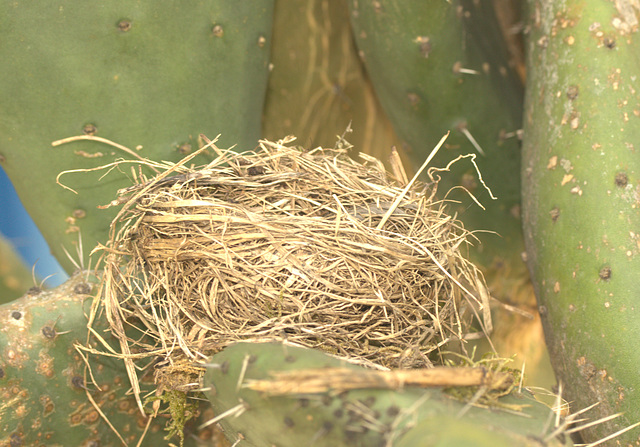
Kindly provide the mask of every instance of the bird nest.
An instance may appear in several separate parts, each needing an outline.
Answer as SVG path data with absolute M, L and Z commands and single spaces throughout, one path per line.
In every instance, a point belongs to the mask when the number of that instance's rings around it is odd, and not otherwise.
M 427 185 L 395 179 L 378 160 L 360 153 L 361 163 L 348 157 L 348 148 L 305 150 L 291 146 L 292 137 L 278 142 L 262 141 L 254 152 L 237 153 L 218 149 L 212 141 L 201 150 L 215 150 L 216 158 L 206 166 L 187 168 L 189 157 L 178 164 L 152 163 L 160 174 L 151 179 L 141 178 L 114 202 L 123 206 L 112 226 L 111 241 L 102 247 L 104 272 L 97 307 L 106 312 L 113 332 L 120 340 L 124 358 L 156 357 L 173 363 L 202 360 L 233 342 L 251 340 L 282 340 L 314 348 L 364 363 L 384 367 L 430 367 L 430 354 L 449 340 L 468 337 L 469 323 L 478 309 L 488 310 L 488 298 L 481 274 L 461 253 L 470 235 L 455 218 L 446 214 L 446 203 L 435 200 L 436 180 Z M 131 325 L 144 329 L 145 338 L 133 339 L 125 331 Z

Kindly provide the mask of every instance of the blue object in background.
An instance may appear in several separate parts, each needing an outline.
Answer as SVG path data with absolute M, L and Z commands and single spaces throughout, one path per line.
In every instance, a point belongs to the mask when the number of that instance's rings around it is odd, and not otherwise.
M 36 278 L 43 278 L 52 275 L 44 284 L 48 287 L 54 287 L 64 282 L 68 277 L 57 261 L 51 254 L 48 246 L 37 227 L 24 208 L 4 170 L 0 167 L 0 231 L 14 246 L 28 266 L 35 265 Z

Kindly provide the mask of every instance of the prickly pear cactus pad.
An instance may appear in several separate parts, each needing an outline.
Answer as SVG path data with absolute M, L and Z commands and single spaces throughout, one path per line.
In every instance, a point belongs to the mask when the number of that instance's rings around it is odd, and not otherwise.
M 501 392 L 503 396 L 493 400 L 492 408 L 478 407 L 453 398 L 439 388 L 418 388 L 414 382 L 393 383 L 382 378 L 402 371 L 374 371 L 344 361 L 315 350 L 278 343 L 237 343 L 226 348 L 208 361 L 205 377 L 205 390 L 218 416 L 208 423 L 220 423 L 230 441 L 251 447 L 312 445 L 317 447 L 334 446 L 457 446 L 571 446 L 571 441 L 562 422 L 557 426 L 549 422 L 556 417 L 547 406 L 536 401 L 528 391 L 518 392 L 507 379 L 513 379 L 507 372 L 482 370 L 486 381 L 476 383 L 475 396 L 482 387 L 486 393 Z M 442 368 L 445 378 L 454 379 L 462 370 L 480 372 L 478 368 Z M 420 374 L 422 370 L 407 370 L 407 375 Z M 373 376 L 381 379 L 376 383 L 363 378 Z
M 137 155 L 155 159 L 176 161 L 198 148 L 198 135 L 203 132 L 223 133 L 221 143 L 227 147 L 237 143 L 239 150 L 255 148 L 260 134 L 261 119 L 269 70 L 273 0 L 242 1 L 210 0 L 193 2 L 106 0 L 97 5 L 73 0 L 62 0 L 38 4 L 27 2 L 0 2 L 0 58 L 3 62 L 0 79 L 0 164 L 9 176 L 26 208 L 47 240 L 53 253 L 70 274 L 74 267 L 65 256 L 64 248 L 73 253 L 80 231 L 85 245 L 91 247 L 107 239 L 108 225 L 115 215 L 96 208 L 111 201 L 116 190 L 129 184 L 126 175 L 102 177 L 103 171 L 65 177 L 66 183 L 77 191 L 77 195 L 55 186 L 56 174 L 67 170 L 96 168 L 120 158 L 133 158 Z M 92 141 L 80 140 L 52 148 L 52 142 L 81 134 L 114 140 L 135 150 L 128 153 Z M 202 154 L 200 164 L 211 159 Z
M 639 33 L 640 13 L 637 2 L 575 0 L 564 2 L 533 0 L 529 2 L 528 70 L 523 153 L 523 210 L 528 259 L 540 307 L 548 347 L 557 376 L 565 384 L 567 397 L 581 407 L 600 400 L 595 410 L 603 417 L 620 412 L 622 417 L 585 431 L 585 441 L 589 443 L 640 421 L 640 287 L 640 158 L 637 151 L 640 138 L 640 37 Z M 639 445 L 640 429 L 636 428 L 620 436 L 621 445 Z
M 127 395 L 129 384 L 122 363 L 112 358 L 91 356 L 92 375 L 87 374 L 85 360 L 75 348 L 75 343 L 87 343 L 87 318 L 94 282 L 87 273 L 78 273 L 56 289 L 44 291 L 34 288 L 21 298 L 11 303 L 0 306 L 0 396 L 0 446 L 45 446 L 49 447 L 90 446 L 118 446 L 137 443 L 147 429 L 147 445 L 166 445 L 163 419 L 150 420 L 140 413 L 132 396 Z M 105 324 L 95 326 L 104 335 Z M 104 420 L 105 416 L 118 433 Z
M 166 164 L 167 171 L 155 178 L 128 188 L 118 200 L 124 203 L 113 226 L 112 240 L 104 248 L 104 276 L 97 303 L 106 310 L 113 332 L 119 334 L 133 316 L 141 322 L 155 343 L 144 347 L 150 356 L 165 355 L 173 362 L 199 360 L 232 342 L 250 339 L 284 339 L 339 355 L 381 365 L 411 367 L 431 365 L 430 355 L 449 340 L 460 340 L 469 334 L 469 320 L 479 311 L 481 324 L 486 326 L 487 295 L 481 274 L 463 257 L 460 250 L 469 234 L 447 213 L 443 203 L 432 201 L 437 184 L 401 184 L 393 180 L 377 159 L 363 155 L 361 164 L 347 157 L 347 148 L 305 150 L 291 146 L 291 138 L 276 143 L 262 140 L 258 151 L 239 154 L 218 148 L 218 159 L 202 168 Z M 122 354 L 129 359 L 129 342 L 122 336 Z

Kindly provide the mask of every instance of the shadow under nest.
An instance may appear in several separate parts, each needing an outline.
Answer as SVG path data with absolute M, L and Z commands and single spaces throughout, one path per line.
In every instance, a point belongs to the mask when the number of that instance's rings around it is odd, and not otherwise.
M 185 364 L 196 365 L 233 342 L 278 340 L 318 349 L 377 369 L 431 367 L 430 354 L 451 340 L 468 339 L 472 320 L 477 317 L 482 327 L 491 327 L 488 298 L 482 274 L 460 253 L 471 235 L 455 218 L 446 214 L 446 203 L 435 199 L 437 183 L 430 171 L 431 184 L 410 183 L 387 172 L 379 160 L 360 153 L 361 163 L 348 157 L 349 147 L 339 143 L 335 149 L 304 150 L 291 146 L 292 137 L 277 142 L 261 141 L 256 151 L 240 153 L 219 149 L 211 142 L 178 164 L 143 161 L 159 174 L 120 191 L 119 204 L 123 204 L 111 228 L 111 240 L 102 247 L 103 279 L 93 312 L 105 312 L 113 334 L 118 338 L 131 380 L 135 381 L 133 359 L 148 358 L 182 370 Z M 186 163 L 201 151 L 214 151 L 215 159 L 206 166 L 188 167 Z M 125 330 L 132 325 L 145 332 L 141 338 L 128 336 Z

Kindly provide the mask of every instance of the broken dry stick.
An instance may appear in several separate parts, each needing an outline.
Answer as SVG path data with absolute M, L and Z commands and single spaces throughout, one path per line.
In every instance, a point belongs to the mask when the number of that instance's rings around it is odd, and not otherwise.
M 484 368 L 452 367 L 437 367 L 427 369 L 379 371 L 374 370 L 356 371 L 346 368 L 326 368 L 271 372 L 272 379 L 260 380 L 247 380 L 242 387 L 272 395 L 324 393 L 329 391 L 338 393 L 349 390 L 372 388 L 383 389 L 400 389 L 404 387 L 452 387 L 485 386 L 491 389 L 506 389 L 513 384 L 513 377 L 510 373 L 490 371 Z

